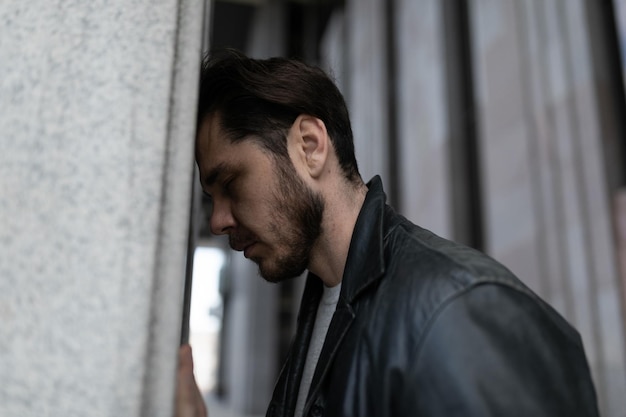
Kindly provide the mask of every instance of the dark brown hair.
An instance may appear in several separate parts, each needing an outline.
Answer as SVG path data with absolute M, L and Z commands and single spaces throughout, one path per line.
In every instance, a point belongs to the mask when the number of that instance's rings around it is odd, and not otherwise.
M 274 58 L 263 60 L 252 59 L 235 50 L 228 49 L 207 55 L 202 67 L 198 113 L 199 124 L 210 114 L 219 114 L 222 128 L 234 143 L 250 136 L 276 156 L 287 157 L 286 134 L 298 115 L 305 114 L 316 117 L 324 122 L 345 177 L 352 182 L 360 182 L 360 177 L 354 151 L 353 137 L 347 107 L 343 97 L 333 82 L 323 70 L 292 59 Z

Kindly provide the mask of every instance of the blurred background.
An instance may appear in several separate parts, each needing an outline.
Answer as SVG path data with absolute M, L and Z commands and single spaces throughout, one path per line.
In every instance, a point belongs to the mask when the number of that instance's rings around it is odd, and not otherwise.
M 578 328 L 583 337 L 604 416 L 625 416 L 626 373 L 624 344 L 626 263 L 626 109 L 624 96 L 626 75 L 626 1 L 564 0 L 373 0 L 215 1 L 211 5 L 207 49 L 235 47 L 258 59 L 273 56 L 296 57 L 322 67 L 331 74 L 346 97 L 351 113 L 359 167 L 365 180 L 381 173 L 390 203 L 412 221 L 439 234 L 482 250 L 504 263 Z M 198 218 L 196 264 L 201 270 L 194 266 L 191 335 L 203 389 L 213 408 L 228 415 L 263 415 L 276 377 L 293 333 L 302 280 L 270 286 L 258 278 L 255 266 L 228 250 L 224 241 L 211 236 L 204 220 L 210 209 L 205 201 Z M 194 321 L 195 315 L 216 321 L 211 325 Z
M 303 279 L 272 286 L 258 277 L 256 267 L 207 231 L 208 203 L 202 199 L 193 166 L 199 65 L 203 54 L 212 48 L 235 47 L 254 57 L 294 56 L 328 70 L 344 94 L 350 108 L 359 166 L 365 181 L 380 173 L 391 205 L 415 223 L 445 237 L 464 242 L 499 259 L 581 331 L 604 417 L 626 417 L 626 0 L 28 0 L 0 0 L 0 382 L 0 417 L 172 416 L 178 343 L 187 336 L 194 348 L 197 376 L 214 417 L 263 415 L 292 337 Z

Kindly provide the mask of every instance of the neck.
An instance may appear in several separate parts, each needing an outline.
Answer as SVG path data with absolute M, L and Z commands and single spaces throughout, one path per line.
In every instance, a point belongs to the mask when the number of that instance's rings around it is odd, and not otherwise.
M 310 262 L 308 269 L 320 278 L 327 287 L 337 286 L 342 280 L 351 240 L 355 225 L 367 192 L 367 188 L 364 183 L 356 188 L 351 184 L 343 184 L 335 188 L 325 196 L 325 212 L 322 224 L 322 233 L 312 250 Z

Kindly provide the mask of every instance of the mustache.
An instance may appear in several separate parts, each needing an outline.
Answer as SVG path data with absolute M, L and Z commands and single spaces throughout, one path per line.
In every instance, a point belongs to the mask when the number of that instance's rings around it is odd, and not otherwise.
M 245 248 L 250 244 L 258 240 L 257 236 L 253 233 L 245 229 L 244 229 L 231 233 L 229 236 L 229 245 L 233 250 L 237 251 L 241 251 Z

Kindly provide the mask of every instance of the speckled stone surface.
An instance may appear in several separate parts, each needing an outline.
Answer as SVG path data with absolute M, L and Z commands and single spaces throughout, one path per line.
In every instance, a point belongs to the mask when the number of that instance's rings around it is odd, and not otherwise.
M 186 248 L 198 66 L 203 10 L 202 1 L 183 0 L 53 1 L 36 0 L 27 2 L 11 1 L 0 3 L 0 229 L 0 417 L 170 415 Z

